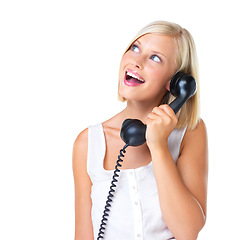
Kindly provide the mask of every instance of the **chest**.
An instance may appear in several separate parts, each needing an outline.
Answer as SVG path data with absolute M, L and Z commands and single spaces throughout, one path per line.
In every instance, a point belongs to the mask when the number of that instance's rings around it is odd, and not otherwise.
M 147 165 L 151 162 L 151 155 L 149 150 L 146 144 L 143 144 L 143 145 L 136 147 L 129 146 L 124 154 L 124 157 L 121 157 L 122 161 L 123 160 L 121 169 L 133 169 L 141 167 Z M 106 142 L 106 150 L 103 165 L 104 165 L 104 169 L 109 170 L 113 170 L 115 167 L 117 161 L 120 154 L 120 150 L 124 147 L 125 144 L 121 139 L 117 138 L 113 138 Z

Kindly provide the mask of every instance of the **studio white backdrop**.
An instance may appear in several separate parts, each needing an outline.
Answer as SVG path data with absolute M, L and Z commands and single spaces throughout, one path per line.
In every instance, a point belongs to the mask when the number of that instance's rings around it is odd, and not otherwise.
M 0 240 L 22 239 L 27 240 L 74 239 L 74 190 L 71 158 L 73 143 L 79 132 L 90 125 L 104 121 L 123 109 L 126 105 L 117 101 L 117 87 L 119 63 L 122 54 L 127 45 L 140 28 L 155 20 L 166 20 L 175 22 L 188 29 L 195 39 L 200 64 L 201 115 L 207 126 L 209 142 L 209 168 L 208 213 L 206 225 L 199 235 L 199 240 L 214 239 L 232 239 L 236 236 L 234 230 L 236 209 L 235 204 L 236 200 L 235 187 L 236 178 L 235 169 L 235 92 L 235 66 L 236 44 L 235 23 L 235 3 L 229 0 L 221 1 L 192 1 L 124 0 L 114 1 L 102 0 L 98 1 L 52 0 L 31 1 L 2 0 L 0 4 Z

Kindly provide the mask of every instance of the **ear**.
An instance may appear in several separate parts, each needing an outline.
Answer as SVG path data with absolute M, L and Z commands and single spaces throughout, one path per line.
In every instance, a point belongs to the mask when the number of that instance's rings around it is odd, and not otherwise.
M 170 85 L 171 79 L 170 82 L 169 80 L 165 86 L 165 87 L 169 92 L 170 90 Z

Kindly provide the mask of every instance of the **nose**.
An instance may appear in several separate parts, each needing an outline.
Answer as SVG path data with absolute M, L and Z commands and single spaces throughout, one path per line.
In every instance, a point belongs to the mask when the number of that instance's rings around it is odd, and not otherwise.
M 142 56 L 136 56 L 135 57 L 134 56 L 132 60 L 132 64 L 135 68 L 142 69 L 143 69 L 144 63 L 144 58 L 143 60 Z

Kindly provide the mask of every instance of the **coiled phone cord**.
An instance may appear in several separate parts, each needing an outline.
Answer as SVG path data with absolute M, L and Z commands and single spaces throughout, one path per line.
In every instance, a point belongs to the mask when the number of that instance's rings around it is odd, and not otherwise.
M 119 175 L 117 174 L 120 172 L 120 168 L 119 170 L 118 167 L 122 167 L 121 162 L 123 162 L 123 158 L 122 160 L 121 157 L 124 157 L 124 153 L 126 153 L 126 150 L 125 150 L 129 145 L 130 144 L 126 144 L 120 151 L 120 155 L 118 157 L 112 179 L 110 188 L 105 207 L 102 218 L 99 231 L 98 234 L 97 240 L 102 239 L 103 239 L 104 232 L 106 224 L 106 222 L 108 219 L 109 214 L 108 213 L 110 210 L 112 199 L 114 197 L 113 193 L 114 195 L 116 184 L 114 184 L 118 182 Z

